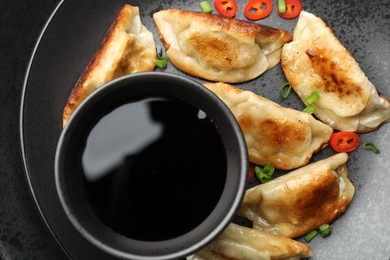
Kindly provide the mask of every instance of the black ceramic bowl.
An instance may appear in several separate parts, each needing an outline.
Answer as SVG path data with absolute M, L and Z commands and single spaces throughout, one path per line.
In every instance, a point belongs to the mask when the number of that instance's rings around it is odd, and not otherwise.
M 240 128 L 231 112 L 218 97 L 195 81 L 173 74 L 151 72 L 135 74 L 119 78 L 106 84 L 91 94 L 76 110 L 64 128 L 58 144 L 55 165 L 55 175 L 58 194 L 66 214 L 77 230 L 88 240 L 98 248 L 107 252 L 115 257 L 127 259 L 172 259 L 187 256 L 205 246 L 220 234 L 230 222 L 241 202 L 243 197 L 248 169 L 248 162 L 246 145 Z M 119 132 L 141 132 L 141 135 L 156 127 L 157 134 L 139 149 L 128 153 L 109 169 L 91 179 L 86 172 L 101 170 L 103 159 L 121 147 L 131 146 L 133 142 L 139 143 L 138 136 L 123 137 Z M 88 145 L 98 145 L 89 149 L 90 153 L 103 152 L 102 160 L 98 156 L 86 165 Z M 105 132 L 99 136 L 93 136 L 94 129 L 103 122 L 106 126 Z M 128 105 L 127 110 L 122 111 L 122 116 L 129 117 L 128 124 L 123 124 L 124 118 L 113 116 L 122 107 Z M 154 112 L 145 119 L 145 111 L 139 111 L 138 107 L 146 107 Z M 119 139 L 112 149 L 105 142 L 110 139 Z M 145 128 L 140 127 L 142 120 L 150 122 Z M 170 127 L 172 132 L 166 135 L 160 134 Z M 104 118 L 111 115 L 113 120 L 104 122 Z M 211 135 L 203 129 L 211 126 Z M 156 153 L 150 152 L 155 146 L 159 146 Z

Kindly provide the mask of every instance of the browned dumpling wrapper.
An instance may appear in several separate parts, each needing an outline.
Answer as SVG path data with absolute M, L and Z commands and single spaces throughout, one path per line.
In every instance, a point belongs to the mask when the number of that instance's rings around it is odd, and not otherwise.
M 213 81 L 219 81 L 231 83 L 244 82 L 255 78 L 273 67 L 280 62 L 281 47 L 292 39 L 292 35 L 284 30 L 236 19 L 228 18 L 213 14 L 173 9 L 169 9 L 157 12 L 153 15 L 159 34 L 171 63 L 179 69 L 191 75 Z
M 260 230 L 257 230 L 231 223 L 228 227 L 218 238 L 206 247 L 193 255 L 187 258 L 189 260 L 226 260 L 231 259 L 260 260 L 283 259 L 290 259 L 288 260 L 306 258 L 312 255 L 312 251 L 310 247 L 292 239 L 269 234 Z
M 344 212 L 353 199 L 355 189 L 353 183 L 347 178 L 348 172 L 347 165 L 348 155 L 345 153 L 339 153 L 328 158 L 318 161 L 284 175 L 264 184 L 261 184 L 246 191 L 243 202 L 239 210 L 238 214 L 252 221 L 253 228 L 262 230 L 268 233 L 293 238 L 301 236 L 318 227 L 323 224 L 332 222 L 340 215 Z
M 79 104 L 92 92 L 107 82 L 120 76 L 137 72 L 150 71 L 154 70 L 155 66 L 155 60 L 157 56 L 153 34 L 141 23 L 139 12 L 139 8 L 126 4 L 121 10 L 106 35 L 104 40 L 75 85 L 69 97 L 63 112 L 63 125 L 65 125 L 70 116 Z
M 312 106 L 316 109 L 315 114 L 320 120 L 338 130 L 363 133 L 375 130 L 382 124 L 390 121 L 390 103 L 386 98 L 378 94 L 377 90 L 364 73 L 357 62 L 350 53 L 335 36 L 332 31 L 322 19 L 310 13 L 302 11 L 299 18 L 293 34 L 293 41 L 287 44 L 283 48 L 281 60 L 282 66 L 287 79 L 295 91 L 303 101 L 314 91 L 318 92 L 319 98 Z
M 250 161 L 255 164 L 262 165 L 270 164 L 277 169 L 289 170 L 294 169 L 307 164 L 314 153 L 317 152 L 326 146 L 333 131 L 333 129 L 305 112 L 283 107 L 265 98 L 250 91 L 245 91 L 231 85 L 224 83 L 205 83 L 204 86 L 216 94 L 229 108 L 236 118 L 243 132 L 246 142 Z

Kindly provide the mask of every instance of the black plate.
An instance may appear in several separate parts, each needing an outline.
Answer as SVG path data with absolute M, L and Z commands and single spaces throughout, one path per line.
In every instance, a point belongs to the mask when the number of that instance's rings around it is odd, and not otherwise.
M 36 46 L 26 78 L 22 100 L 21 115 L 21 140 L 27 177 L 34 197 L 43 219 L 65 252 L 74 259 L 90 258 L 109 258 L 104 253 L 99 251 L 80 236 L 67 219 L 59 202 L 54 183 L 54 158 L 56 145 L 61 131 L 61 121 L 62 111 L 71 89 L 91 57 L 98 48 L 111 23 L 125 2 L 141 7 L 141 21 L 154 33 L 157 46 L 161 47 L 151 15 L 156 11 L 170 7 L 190 10 L 199 10 L 199 0 L 141 1 L 120 1 L 104 0 L 84 1 L 68 0 L 60 3 L 44 30 Z M 360 147 L 350 154 L 348 165 L 350 170 L 350 177 L 356 185 L 356 195 L 347 212 L 332 224 L 333 234 L 327 238 L 316 237 L 310 244 L 314 251 L 313 259 L 390 259 L 390 226 L 388 222 L 390 214 L 390 167 L 389 152 L 390 124 L 386 124 L 374 133 L 361 135 L 362 141 L 372 141 L 381 149 L 381 153 L 377 155 Z M 368 77 L 385 96 L 390 97 L 389 61 L 390 57 L 390 2 L 386 0 L 376 1 L 352 1 L 325 0 L 321 1 L 302 1 L 304 9 L 321 17 L 328 23 L 338 37 L 355 57 Z M 295 94 L 283 101 L 277 89 L 286 80 L 279 65 L 255 80 L 242 84 L 236 84 L 240 88 L 252 90 L 287 107 L 302 109 L 303 105 Z M 292 32 L 297 20 L 285 20 L 279 17 L 276 12 L 277 1 L 274 0 L 274 9 L 270 17 L 264 19 L 261 23 L 285 29 Z M 240 8 L 236 18 L 245 19 L 242 12 L 246 0 L 237 0 Z M 329 148 L 314 157 L 313 161 L 325 157 L 333 153 Z M 170 64 L 165 71 L 184 75 Z

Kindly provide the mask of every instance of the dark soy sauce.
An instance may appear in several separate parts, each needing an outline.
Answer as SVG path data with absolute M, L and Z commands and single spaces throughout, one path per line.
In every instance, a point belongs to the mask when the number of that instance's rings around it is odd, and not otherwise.
M 130 238 L 148 241 L 155 241 L 173 238 L 190 231 L 203 221 L 215 207 L 221 195 L 226 179 L 226 153 L 215 126 L 205 113 L 186 103 L 160 96 L 136 100 L 122 105 L 105 115 L 92 129 L 87 137 L 85 148 L 81 158 L 87 194 L 91 207 L 96 215 L 106 226 Z

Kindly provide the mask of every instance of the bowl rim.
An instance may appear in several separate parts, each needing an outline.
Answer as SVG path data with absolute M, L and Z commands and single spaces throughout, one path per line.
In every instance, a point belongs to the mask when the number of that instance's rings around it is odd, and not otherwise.
M 249 164 L 246 143 L 241 129 L 236 119 L 228 107 L 219 98 L 219 97 L 195 80 L 177 74 L 162 72 L 141 72 L 120 77 L 108 82 L 97 89 L 83 100 L 75 110 L 62 130 L 57 146 L 55 158 L 55 179 L 57 194 L 68 219 L 84 238 L 105 252 L 117 257 L 127 259 L 168 259 L 177 258 L 189 255 L 199 250 L 204 247 L 224 231 L 235 215 L 243 199 L 245 191 L 248 170 Z M 125 252 L 106 243 L 97 238 L 88 231 L 85 225 L 81 224 L 73 207 L 63 183 L 63 169 L 59 166 L 63 163 L 65 151 L 63 151 L 70 136 L 77 128 L 77 124 L 85 115 L 87 110 L 96 102 L 103 97 L 113 93 L 133 81 L 137 82 L 148 80 L 156 82 L 163 80 L 172 80 L 182 82 L 186 88 L 192 88 L 203 96 L 216 102 L 215 107 L 226 116 L 223 123 L 229 123 L 237 144 L 238 151 L 229 151 L 225 149 L 226 153 L 237 153 L 236 157 L 239 159 L 239 171 L 238 183 L 231 183 L 225 185 L 221 198 L 227 197 L 231 199 L 229 202 L 225 202 L 224 207 L 228 204 L 230 208 L 217 208 L 225 213 L 225 217 L 220 217 L 221 213 L 217 214 L 219 223 L 213 223 L 214 229 L 208 231 L 209 233 L 192 245 L 172 252 L 168 252 L 157 255 L 146 254 L 142 255 L 129 252 Z M 129 238 L 124 238 L 129 242 L 150 247 L 157 251 L 164 247 L 168 247 L 184 237 L 189 244 L 190 237 L 187 236 L 193 232 L 191 231 L 181 236 L 167 240 L 169 243 L 149 241 L 144 241 L 140 242 Z M 229 185 L 235 188 L 234 193 L 230 190 L 226 189 L 226 185 Z M 209 219 L 208 217 L 200 226 Z M 218 210 L 214 209 L 212 213 Z M 205 228 L 208 226 L 201 226 Z

